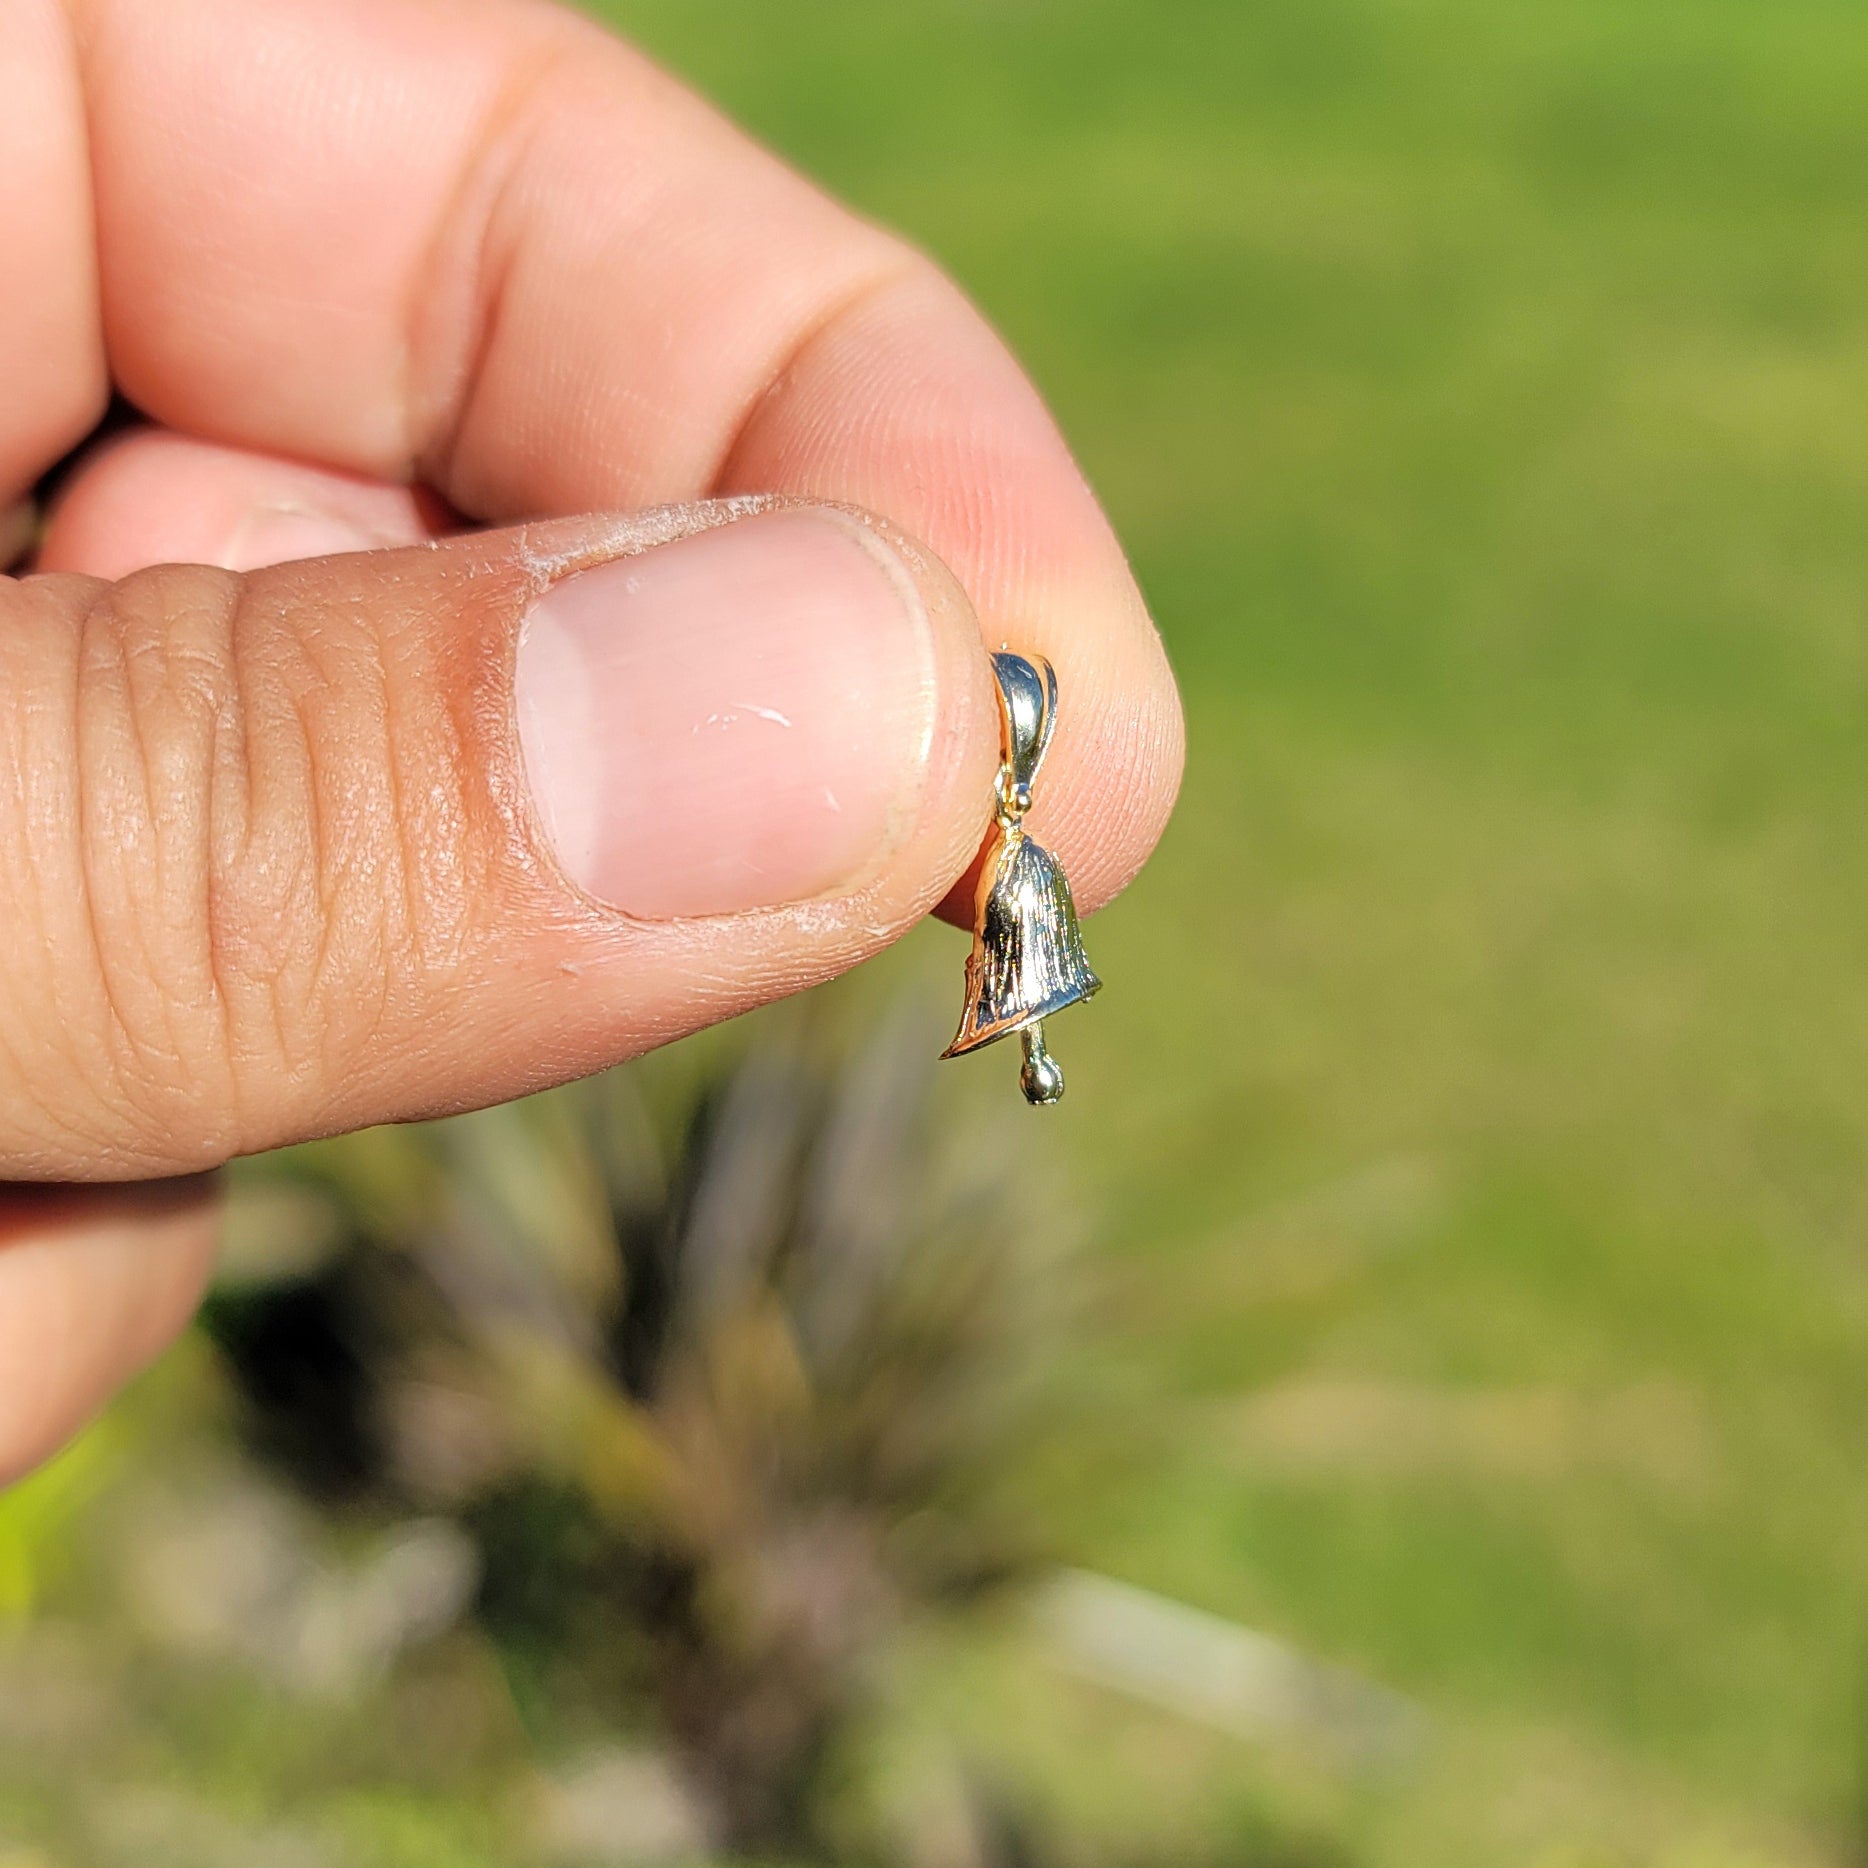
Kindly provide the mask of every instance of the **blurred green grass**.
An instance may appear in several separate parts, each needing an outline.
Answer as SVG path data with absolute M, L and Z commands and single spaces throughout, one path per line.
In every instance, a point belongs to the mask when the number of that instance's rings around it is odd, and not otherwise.
M 1181 814 L 1143 883 L 1090 929 L 1108 994 L 1059 1033 L 1074 1087 L 1055 1139 L 1110 1216 L 1090 1379 L 1125 1432 L 1041 1497 L 1084 1560 L 1285 1634 L 1424 1700 L 1444 1735 L 1421 1779 L 1330 1817 L 1377 1861 L 1860 1860 L 1868 1704 L 1868 966 L 1863 703 L 1868 673 L 1868 16 L 1842 0 L 1076 0 L 893 0 L 611 0 L 604 12 L 811 173 L 938 253 L 1028 359 L 1126 537 L 1186 688 L 1193 759 Z M 952 936 L 929 932 L 926 964 L 953 965 Z

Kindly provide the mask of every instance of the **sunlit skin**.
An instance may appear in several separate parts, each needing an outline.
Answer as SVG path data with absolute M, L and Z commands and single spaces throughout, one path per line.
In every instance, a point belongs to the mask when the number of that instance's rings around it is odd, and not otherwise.
M 11 921 L 0 957 L 0 1175 L 22 1183 L 0 1228 L 0 1477 L 43 1458 L 184 1323 L 211 1261 L 215 1167 L 235 1154 L 361 1123 L 468 1107 L 581 1073 L 852 966 L 942 902 L 963 902 L 996 752 L 996 714 L 978 640 L 1044 654 L 1059 667 L 1070 711 L 1046 769 L 1043 832 L 1090 910 L 1132 878 L 1162 830 L 1180 776 L 1181 717 L 1159 643 L 1115 540 L 1031 386 L 966 300 L 922 257 L 828 201 L 637 55 L 575 16 L 523 0 L 13 0 L 0 11 L 0 371 L 0 512 L 94 428 L 113 384 L 150 423 L 95 449 L 60 489 L 35 578 L 0 581 L 0 861 Z M 501 685 L 541 551 L 568 563 L 613 534 L 615 521 L 564 519 L 754 490 L 834 500 L 882 514 L 945 561 L 925 571 L 953 704 L 917 827 L 858 894 L 828 908 L 643 925 L 573 897 L 526 843 Z M 374 556 L 313 554 L 547 520 L 550 525 Z M 302 784 L 259 784 L 286 759 L 283 719 L 307 740 Z M 383 789 L 424 805 L 377 818 L 357 804 L 383 761 Z M 229 834 L 219 800 L 230 783 L 251 816 Z M 303 692 L 280 672 L 297 655 L 316 670 Z M 352 852 L 342 876 L 319 867 L 334 844 Z

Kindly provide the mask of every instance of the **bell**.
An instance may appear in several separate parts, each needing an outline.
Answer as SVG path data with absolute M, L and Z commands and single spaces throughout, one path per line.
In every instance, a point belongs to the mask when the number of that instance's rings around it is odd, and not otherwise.
M 1057 680 L 1049 665 L 1002 653 L 993 658 L 1002 701 L 1005 756 L 998 787 L 995 821 L 997 842 L 982 869 L 976 904 L 974 943 L 966 967 L 966 1002 L 959 1030 L 943 1057 L 959 1056 L 1017 1032 L 1025 1055 L 1019 1083 L 1029 1103 L 1058 1102 L 1064 1091 L 1063 1071 L 1045 1047 L 1042 1021 L 1094 994 L 1101 984 L 1088 963 L 1068 882 L 1057 860 L 1023 831 L 1022 821 L 1056 718 Z

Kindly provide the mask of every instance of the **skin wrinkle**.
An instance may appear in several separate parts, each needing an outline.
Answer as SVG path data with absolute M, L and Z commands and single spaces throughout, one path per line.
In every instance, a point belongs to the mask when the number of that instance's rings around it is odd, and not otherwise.
M 377 634 L 376 640 L 387 647 L 383 668 L 386 688 L 410 697 L 410 705 L 390 707 L 388 718 L 390 766 L 398 813 L 405 827 L 402 848 L 428 852 L 431 858 L 420 895 L 411 899 L 411 923 L 422 968 L 430 973 L 457 967 L 472 947 L 471 899 L 489 880 L 477 867 L 478 844 L 470 833 L 464 802 L 474 782 L 468 748 L 471 743 L 447 698 L 453 687 L 441 662 L 446 652 L 416 635 L 403 640 Z
M 53 1108 L 40 1096 L 29 1098 L 40 1133 L 26 1144 L 27 1150 L 63 1148 L 75 1153 L 108 1153 L 115 1147 L 108 1098 L 92 1097 L 89 1111 L 75 1104 Z M 65 990 L 66 974 L 56 963 L 58 943 L 47 941 L 44 950 L 50 961 L 50 998 L 54 1013 L 51 1023 L 57 1054 L 66 1066 L 55 1079 L 63 1086 L 96 1082 L 97 1062 L 79 1042 L 81 1035 L 93 1034 L 89 1004 L 73 1017 Z M 34 835 L 35 812 L 22 809 L 19 848 L 32 878 L 33 899 L 40 904 L 39 923 L 42 932 L 51 928 L 57 889 L 47 885 L 40 835 Z M 68 577 L 5 582 L 0 591 L 46 599 L 49 616 L 28 615 L 28 625 L 60 621 L 54 586 L 63 586 L 82 596 L 101 588 L 93 580 Z M 58 669 L 69 692 L 67 704 L 54 710 L 64 721 L 63 746 L 74 751 L 78 656 L 74 651 L 60 658 Z M 33 1086 L 44 1059 L 27 1060 L 7 1036 L 5 1053 L 14 1066 L 13 1082 L 23 1088 Z M 41 834 L 65 832 L 71 838 L 71 855 L 82 859 L 81 820 L 75 811 L 72 820 L 41 827 Z M 29 676 L 8 697 L 31 712 L 37 686 Z M 22 1014 L 19 1028 L 43 1030 L 44 1022 Z M 94 990 L 103 984 L 95 968 L 85 969 Z M 29 733 L 24 753 L 30 759 L 34 749 Z M 68 769 L 77 770 L 74 756 Z
M 148 903 L 132 882 L 122 913 L 106 929 L 98 906 L 105 865 L 124 845 L 117 823 L 100 820 L 98 805 L 125 799 L 126 772 L 112 759 L 99 768 L 85 757 L 79 741 L 80 843 L 87 914 L 99 977 L 123 1057 L 113 1069 L 120 1100 L 139 1133 L 164 1128 L 163 1110 L 179 1090 L 198 1108 L 202 1065 L 210 1054 L 218 1059 L 221 1083 L 231 1083 L 233 1031 L 229 1021 L 214 1018 L 193 1044 L 183 1042 L 175 1020 L 180 1002 L 169 989 L 168 953 L 153 953 L 147 934 Z M 78 631 L 80 736 L 88 698 L 126 735 L 135 760 L 133 811 L 139 808 L 149 857 L 156 867 L 153 909 L 161 915 L 177 897 L 166 871 L 173 860 L 172 839 L 164 835 L 177 814 L 156 804 L 152 747 L 179 731 L 184 740 L 201 737 L 185 706 L 177 706 L 176 663 L 189 658 L 174 638 L 195 613 L 172 609 L 175 580 L 166 574 L 148 572 L 103 591 L 87 607 Z M 210 853 L 203 835 L 194 836 L 179 891 L 205 940 Z M 167 1048 L 152 1043 L 125 1005 L 119 979 L 139 975 L 153 989 Z M 223 650 L 206 661 L 215 688 L 224 687 L 232 579 L 220 579 L 213 586 L 223 605 L 216 629 Z M 220 1133 L 206 1137 L 203 1159 L 224 1158 L 229 1137 Z M 154 691 L 138 693 L 138 666 L 155 665 Z M 154 603 L 158 618 L 147 636 L 141 630 L 143 601 Z M 173 1067 L 166 1082 L 150 1061 L 166 1057 Z M 122 951 L 126 936 L 134 941 L 134 961 L 126 966 Z M 183 1009 L 183 1019 L 198 1021 L 198 1013 Z
M 313 760 L 313 730 L 303 702 L 303 689 L 292 682 L 291 670 L 306 666 L 300 645 L 287 633 L 260 659 L 246 650 L 252 624 L 243 595 L 242 618 L 234 633 L 234 686 L 241 712 L 238 757 L 230 766 L 230 793 L 242 833 L 234 856 L 217 858 L 210 900 L 210 940 L 221 965 L 236 946 L 239 976 L 260 979 L 275 996 L 292 963 L 294 944 L 278 938 L 303 918 L 302 899 L 307 889 L 316 897 L 327 833 L 316 791 L 309 781 Z M 282 862 L 275 857 L 271 834 L 280 823 L 296 826 Z M 288 1054 L 281 1025 L 280 1062 Z M 264 908 L 264 930 L 254 904 Z M 221 813 L 231 809 L 224 794 Z
M 328 943 L 333 924 L 327 878 L 331 872 L 332 837 L 322 792 L 317 780 L 316 734 L 303 692 L 293 691 L 287 694 L 285 711 L 294 725 L 300 755 L 291 794 L 303 806 L 301 814 L 271 806 L 271 824 L 296 822 L 303 828 L 304 842 L 285 866 L 293 876 L 301 876 L 315 898 L 315 911 L 308 918 L 308 949 L 297 938 L 287 941 L 275 937 L 261 943 L 275 958 L 262 974 L 279 1073 L 289 1081 L 300 1074 L 290 1034 L 291 1024 L 305 1020 L 303 1005 L 289 1011 L 287 998 L 316 996 L 292 992 L 291 975 L 302 966 L 314 982 L 326 969 Z M 269 920 L 287 921 L 292 914 L 288 903 L 269 898 L 264 909 Z M 249 1112 L 242 1124 L 243 1132 L 253 1134 L 259 1126 Z M 248 902 L 246 920 L 251 927 L 253 905 Z
M 387 899 L 381 864 L 375 860 L 374 813 L 355 810 L 319 748 L 335 741 L 346 747 L 345 770 L 388 770 L 385 737 L 389 705 L 378 657 L 367 655 L 368 686 L 357 680 L 357 657 L 339 647 L 342 668 L 334 671 L 317 652 L 318 635 L 298 637 L 296 660 L 309 677 L 309 687 L 291 692 L 290 704 L 303 736 L 305 805 L 318 830 L 308 867 L 317 899 L 311 947 L 301 955 L 305 979 L 294 1021 L 308 1032 L 319 1031 L 318 1006 L 344 1006 L 346 1038 L 360 1010 L 365 1043 L 373 1043 L 388 1021 L 394 968 L 386 963 L 389 943 L 381 912 Z M 279 1006 L 287 968 L 282 966 L 272 986 L 282 1065 L 293 1081 L 318 1081 L 324 1073 L 326 1032 L 315 1043 L 292 1042 Z M 337 953 L 338 937 L 353 937 L 365 923 L 372 931 L 373 964 L 358 968 Z M 350 913 L 357 893 L 352 829 L 359 821 L 364 828 L 363 925 Z M 355 727 L 365 693 L 375 696 L 370 713 L 385 726 L 362 748 Z M 395 834 L 397 887 L 408 902 L 407 865 L 399 859 L 400 825 Z M 338 716 L 347 728 L 335 734 L 314 716 L 321 712 Z M 357 990 L 369 989 L 373 1002 L 363 1011 Z M 359 631 L 367 644 L 373 635 L 366 623 Z
M 206 965 L 210 989 L 223 1029 L 231 1029 L 232 1007 L 223 930 L 228 874 L 244 866 L 252 851 L 253 817 L 252 751 L 246 726 L 252 701 L 245 656 L 232 653 L 228 697 L 215 723 L 208 805 L 208 839 L 211 852 L 206 893 Z M 242 1078 L 236 1070 L 230 1077 L 234 1127 L 241 1132 L 250 1132 Z M 223 853 L 229 840 L 226 828 L 230 814 L 236 827 L 232 865 Z M 276 973 L 266 979 L 269 998 L 277 1016 Z
M 469 840 L 460 824 L 434 835 L 414 801 L 457 794 L 464 781 L 464 762 L 450 732 L 445 734 L 438 774 L 419 748 L 434 713 L 440 675 L 432 666 L 419 666 L 400 677 L 381 630 L 367 629 L 363 638 L 372 682 L 379 692 L 382 772 L 388 792 L 389 862 L 396 871 L 396 893 L 403 913 L 399 929 L 379 924 L 376 934 L 382 960 L 372 971 L 379 986 L 363 1038 L 348 1034 L 352 1048 L 375 1048 L 377 1039 L 400 1014 L 401 987 L 410 976 L 422 980 L 433 994 L 438 978 L 460 958 L 467 918 L 455 889 L 441 914 L 432 905 L 444 892 L 435 885 L 435 868 Z M 408 784 L 404 770 L 427 774 L 426 783 Z M 418 1020 L 412 1035 L 419 1050 L 422 1024 Z M 370 887 L 371 899 L 383 899 L 385 889 Z M 412 658 L 422 653 L 419 642 L 406 650 Z M 410 1048 L 406 1037 L 397 1049 Z
M 6 744 L 14 756 L 7 760 L 12 822 L 25 826 L 32 822 L 30 772 L 31 736 L 28 723 L 17 718 L 22 698 L 10 682 L 7 695 Z M 40 922 L 45 920 L 43 905 L 50 899 L 40 861 L 39 842 L 28 833 L 14 842 L 9 838 L 8 856 L 18 855 L 29 877 L 31 899 L 40 906 Z M 13 1040 L 14 1019 L 0 1017 L 0 1059 L 4 1059 L 7 1080 L 18 1083 L 27 1081 L 26 1061 Z M 9 578 L 0 581 L 0 596 L 16 598 L 27 594 L 27 587 Z M 62 1037 L 73 1032 L 68 1022 L 60 1018 L 55 1026 Z M 27 625 L 37 619 L 28 614 Z M 23 748 L 19 743 L 23 736 L 27 743 Z M 30 716 L 30 701 L 24 711 Z
M 368 752 L 343 769 L 380 778 L 386 808 L 378 810 L 375 784 L 361 801 L 340 778 L 340 852 L 328 876 L 327 909 L 322 919 L 328 932 L 351 935 L 366 927 L 372 963 L 361 970 L 371 990 L 363 1043 L 375 1044 L 391 1018 L 398 980 L 406 975 L 419 946 L 414 934 L 419 913 L 412 853 L 422 846 L 414 838 L 398 772 L 398 714 L 380 634 L 363 621 L 338 650 L 343 672 L 326 678 L 330 699 L 351 730 L 320 737 L 353 745 L 360 736 L 354 723 L 367 719 Z M 348 1026 L 355 985 L 343 976 L 354 967 L 328 937 L 321 945 L 309 992 L 312 1001 L 346 1004 L 346 1037 L 355 1043 Z
M 160 899 L 182 902 L 189 934 L 199 940 L 198 962 L 189 972 L 206 990 L 206 1009 L 215 1037 L 209 1048 L 231 1089 L 234 1033 L 212 964 L 211 895 L 218 851 L 212 835 L 217 774 L 212 754 L 222 720 L 235 695 L 240 660 L 237 649 L 240 584 L 222 580 L 212 586 L 219 603 L 209 612 L 213 639 L 205 651 L 189 643 L 173 646 L 164 672 L 178 674 L 198 671 L 186 724 L 190 757 L 179 762 L 200 787 L 195 810 L 188 822 L 189 842 L 177 888 L 170 889 L 165 875 Z M 169 844 L 160 834 L 163 811 L 152 822 L 152 838 L 160 865 L 167 871 L 173 856 Z
M 192 661 L 209 671 L 211 689 L 223 685 L 214 675 L 226 658 L 203 658 L 192 654 L 179 639 L 181 621 L 171 613 L 165 618 L 160 638 L 143 641 L 126 655 L 125 668 L 130 690 L 127 712 L 131 722 L 150 837 L 150 852 L 158 871 L 153 897 L 158 912 L 172 899 L 170 870 L 173 840 L 160 834 L 164 822 L 175 823 L 189 835 L 190 850 L 183 853 L 184 895 L 195 895 L 194 877 L 207 875 L 209 853 L 205 844 L 206 812 L 177 813 L 165 797 L 160 803 L 151 779 L 155 769 L 145 723 L 152 709 L 174 716 L 187 742 L 198 740 L 191 703 L 197 690 L 186 677 Z M 145 1042 L 143 1053 L 172 1063 L 178 1075 L 189 1072 L 189 1052 L 176 1027 L 177 1000 L 166 992 L 157 999 L 166 1042 L 161 1048 Z M 133 916 L 139 951 L 147 972 L 159 981 L 165 976 L 154 967 L 143 911 Z M 189 757 L 176 763 L 201 788 L 212 782 L 207 766 Z M 153 667 L 154 692 L 140 703 L 134 691 L 140 665 Z
M 703 483 L 710 493 L 719 494 L 728 486 L 731 469 L 744 438 L 799 365 L 825 336 L 859 315 L 867 305 L 901 285 L 907 285 L 928 263 L 910 248 L 898 246 L 891 264 L 881 265 L 832 298 L 785 337 L 736 416 L 730 422 Z
M 114 992 L 114 973 L 108 955 L 108 944 L 99 921 L 94 862 L 102 841 L 94 834 L 93 803 L 83 752 L 86 737 L 83 726 L 87 695 L 88 645 L 98 612 L 113 601 L 113 592 L 106 588 L 87 609 L 73 643 L 76 673 L 72 688 L 73 714 L 71 738 L 79 780 L 75 797 L 77 812 L 77 846 L 80 862 L 79 886 L 90 942 L 92 970 L 101 990 L 112 1043 L 129 1044 L 127 1020 Z
M 509 73 L 484 114 L 455 188 L 442 208 L 422 262 L 413 269 L 409 299 L 402 316 L 405 453 L 415 475 L 443 489 L 455 482 L 455 455 L 471 412 L 473 391 L 498 336 L 513 257 L 509 249 L 496 264 L 491 257 L 493 233 L 514 174 L 520 170 L 543 115 L 538 100 L 569 54 L 553 35 Z M 465 331 L 457 334 L 458 354 L 451 367 L 424 372 L 421 361 L 432 339 L 425 336 L 436 305 L 465 304 Z M 477 221 L 468 234 L 456 240 L 456 218 L 471 211 Z M 425 373 L 448 385 L 437 394 L 425 393 L 420 384 Z M 462 283 L 457 291 L 446 290 L 450 266 L 458 271 Z M 448 255 L 459 245 L 463 256 L 451 261 Z
M 256 610 L 244 587 L 230 651 L 247 723 L 263 717 L 268 758 L 260 772 L 245 762 L 236 776 L 246 795 L 245 831 L 238 854 L 218 861 L 211 893 L 209 943 L 218 976 L 229 971 L 262 995 L 263 1005 L 232 1016 L 236 1127 L 244 1146 L 270 1128 L 261 1111 L 278 1101 L 281 1085 L 320 1082 L 327 1066 L 322 1038 L 308 1043 L 307 1034 L 320 1033 L 319 1003 L 343 1003 L 348 1019 L 357 1016 L 359 1000 L 337 983 L 353 969 L 339 965 L 333 937 L 356 928 L 344 872 L 345 833 L 334 828 L 318 748 L 332 737 L 315 718 L 321 707 L 349 716 L 357 696 L 348 666 L 335 674 L 271 613 Z M 347 766 L 371 762 L 347 738 Z M 383 985 L 385 968 L 358 968 L 362 978 Z M 307 888 L 316 905 L 305 913 L 299 899 Z M 290 727 L 293 756 L 283 756 L 285 728 Z M 381 1014 L 373 1014 L 364 1029 L 373 1031 Z M 283 841 L 283 861 L 273 850 Z
M 213 722 L 205 772 L 206 790 L 203 806 L 206 843 L 209 851 L 206 914 L 207 937 L 205 954 L 208 992 L 223 1025 L 230 1015 L 230 1001 L 223 966 L 223 945 L 218 935 L 224 851 L 228 842 L 228 787 L 230 778 L 237 783 L 250 755 L 245 725 L 248 696 L 243 657 L 232 655 L 226 690 Z M 242 856 L 248 847 L 251 808 L 242 808 L 234 814 L 237 827 L 236 852 Z M 242 806 L 251 801 L 239 796 Z

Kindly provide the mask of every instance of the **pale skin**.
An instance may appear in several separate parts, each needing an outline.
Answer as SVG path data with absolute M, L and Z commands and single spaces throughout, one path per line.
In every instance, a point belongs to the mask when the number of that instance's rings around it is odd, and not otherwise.
M 469 1108 L 590 1071 L 858 964 L 930 910 L 954 915 L 988 818 L 998 728 L 984 648 L 1048 655 L 1068 697 L 1036 824 L 1092 910 L 1132 879 L 1162 831 L 1181 773 L 1181 717 L 1161 647 L 1118 545 L 1035 392 L 978 314 L 924 257 L 830 202 L 624 45 L 577 17 L 531 0 L 0 0 L 0 514 L 93 429 L 113 384 L 148 421 L 86 455 L 63 487 L 33 575 L 0 583 L 0 1179 L 0 1481 L 43 1459 L 186 1322 L 214 1250 L 215 1169 L 234 1156 L 360 1125 Z M 573 887 L 541 837 L 513 730 L 513 653 L 525 615 L 550 579 L 631 546 L 642 509 L 749 492 L 839 502 L 898 527 L 929 626 L 936 710 L 912 818 L 849 886 L 794 904 L 644 920 Z

